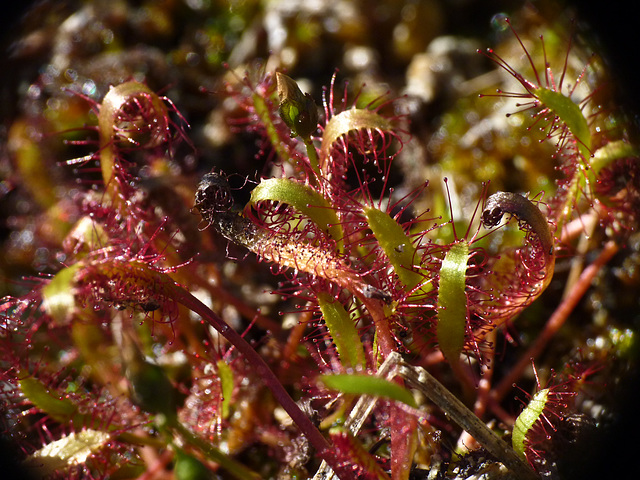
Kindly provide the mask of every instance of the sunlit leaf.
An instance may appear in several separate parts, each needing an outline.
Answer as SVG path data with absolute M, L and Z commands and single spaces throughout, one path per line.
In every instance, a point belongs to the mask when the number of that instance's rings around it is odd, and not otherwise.
M 445 357 L 451 362 L 456 362 L 464 346 L 464 337 L 467 318 L 466 273 L 469 254 L 469 245 L 465 242 L 460 242 L 452 245 L 446 254 L 441 266 L 437 305 L 438 309 L 437 338 L 439 346 Z
M 341 225 L 335 210 L 325 198 L 312 187 L 287 178 L 272 178 L 261 181 L 251 192 L 251 203 L 267 200 L 275 201 L 290 205 L 309 218 L 332 237 L 336 242 L 341 243 L 343 236 Z
M 327 388 L 348 394 L 361 395 L 369 395 L 399 401 L 417 409 L 417 405 L 410 391 L 398 384 L 380 377 L 356 374 L 337 374 L 335 375 L 322 375 L 318 378 Z
M 84 463 L 89 456 L 106 447 L 112 438 L 110 434 L 105 432 L 90 429 L 86 429 L 79 432 L 73 432 L 67 436 L 46 445 L 27 458 L 25 464 L 43 477 L 58 472 L 63 471 L 75 465 Z
M 353 320 L 349 314 L 341 304 L 328 294 L 322 293 L 318 295 L 318 302 L 326 325 L 330 333 L 341 360 L 344 365 L 350 367 L 365 366 L 364 348 Z

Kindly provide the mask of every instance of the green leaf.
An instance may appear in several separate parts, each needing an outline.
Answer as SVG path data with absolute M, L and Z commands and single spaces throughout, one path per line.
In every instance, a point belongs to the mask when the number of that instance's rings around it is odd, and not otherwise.
M 525 457 L 525 442 L 527 434 L 540 417 L 547 403 L 549 388 L 539 391 L 533 396 L 529 403 L 516 419 L 512 434 L 512 444 L 513 448 L 521 457 Z
M 420 289 L 425 293 L 431 290 L 431 283 L 423 283 L 425 278 L 413 269 L 415 260 L 416 250 L 411 241 L 397 221 L 387 213 L 374 207 L 365 207 L 364 212 L 368 224 L 382 249 L 383 249 L 400 280 L 407 288 L 408 291 L 412 290 L 420 285 Z
M 218 374 L 220 379 L 221 385 L 222 400 L 221 411 L 222 418 L 228 418 L 230 411 L 231 399 L 234 387 L 234 380 L 233 373 L 229 365 L 221 359 L 217 363 Z
M 252 191 L 250 202 L 254 204 L 260 201 L 268 200 L 280 202 L 290 205 L 309 218 L 317 225 L 331 236 L 338 244 L 338 248 L 342 249 L 343 230 L 335 210 L 331 206 L 327 199 L 310 186 L 287 178 L 272 178 L 261 181 Z
M 386 398 L 404 403 L 414 408 L 418 407 L 410 391 L 396 383 L 376 376 L 364 375 L 336 374 L 338 375 L 322 375 L 318 378 L 327 388 L 339 391 L 346 394 L 363 395 L 370 395 L 383 398 Z
M 622 140 L 608 142 L 594 153 L 591 163 L 593 173 L 597 175 L 601 169 L 607 166 L 617 159 L 625 158 L 634 156 L 638 156 L 639 152 L 637 147 Z
M 64 324 L 76 308 L 76 304 L 73 287 L 75 276 L 81 265 L 80 262 L 60 270 L 42 290 L 43 298 L 43 305 L 45 310 L 54 320 L 57 324 Z
M 451 363 L 457 362 L 464 345 L 464 339 L 467 317 L 466 276 L 467 265 L 469 254 L 469 245 L 465 242 L 460 242 L 452 245 L 450 249 L 446 254 L 440 270 L 440 279 L 438 291 L 437 311 L 438 315 L 437 332 L 438 344 L 445 357 Z
M 539 88 L 535 90 L 535 94 L 542 103 L 556 114 L 567 126 L 578 142 L 578 148 L 585 160 L 589 159 L 591 155 L 591 135 L 586 118 L 578 105 L 572 101 L 570 97 L 564 95 L 560 92 L 546 88 Z
M 19 381 L 19 386 L 26 398 L 42 411 L 58 422 L 68 424 L 77 412 L 77 406 L 68 399 L 62 397 L 56 392 L 48 388 L 39 380 L 33 377 L 27 377 Z
M 365 366 L 364 348 L 362 344 L 356 327 L 354 321 L 344 307 L 331 296 L 325 293 L 318 294 L 318 302 L 326 325 L 331 335 L 343 365 L 350 367 Z

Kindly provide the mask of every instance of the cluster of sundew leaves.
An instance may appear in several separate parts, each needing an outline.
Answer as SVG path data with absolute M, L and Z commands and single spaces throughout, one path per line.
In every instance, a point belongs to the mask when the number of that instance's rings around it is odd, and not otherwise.
M 177 272 L 180 266 L 180 245 L 173 242 L 176 237 L 165 236 L 167 219 L 144 209 L 149 199 L 137 193 L 139 164 L 130 161 L 129 152 L 136 151 L 139 162 L 158 168 L 173 155 L 172 142 L 179 138 L 180 130 L 169 117 L 168 100 L 162 99 L 142 83 L 131 81 L 112 88 L 97 107 L 99 150 L 93 156 L 67 162 L 71 164 L 99 159 L 105 189 L 100 197 L 88 192 L 79 197 L 81 217 L 70 234 L 66 252 L 66 266 L 34 293 L 32 306 L 23 308 L 30 299 L 4 299 L 2 311 L 7 323 L 3 344 L 15 362 L 2 376 L 9 384 L 19 382 L 23 395 L 43 413 L 58 421 L 60 406 L 73 411 L 74 402 L 56 402 L 58 393 L 49 395 L 44 384 L 29 382 L 21 377 L 38 376 L 31 359 L 14 351 L 22 345 L 27 352 L 37 345 L 30 329 L 48 323 L 63 327 L 98 323 L 97 334 L 117 348 L 110 354 L 113 370 L 109 373 L 104 369 L 81 334 L 66 342 L 72 365 L 79 357 L 93 364 L 97 381 L 106 380 L 116 384 L 117 371 L 121 368 L 127 380 L 132 401 L 150 415 L 157 415 L 155 423 L 162 433 L 161 445 L 173 446 L 178 464 L 188 456 L 172 444 L 177 437 L 238 478 L 258 478 L 257 474 L 222 453 L 209 439 L 213 437 L 229 451 L 242 447 L 243 430 L 252 436 L 252 423 L 244 421 L 237 428 L 229 427 L 245 416 L 243 410 L 248 394 L 257 390 L 249 385 L 243 400 L 235 404 L 237 420 L 230 418 L 230 402 L 236 375 L 220 358 L 211 367 L 211 360 L 222 355 L 219 345 L 206 346 L 207 334 L 177 308 L 178 298 L 184 295 L 187 302 L 196 302 L 189 308 L 211 313 L 200 303 L 179 287 L 172 275 L 193 282 L 207 283 L 203 277 L 192 274 L 188 279 Z M 108 452 L 110 443 L 155 443 L 149 438 L 88 435 L 93 424 L 83 422 L 70 427 L 88 433 L 76 435 L 74 431 L 34 452 L 24 448 L 42 474 L 65 476 L 78 465 L 83 474 L 101 476 L 105 474 L 84 459 Z M 214 410 L 208 415 L 190 416 L 181 412 L 178 390 L 168 378 L 166 369 L 146 360 L 140 351 L 152 338 L 170 352 L 178 343 L 177 352 L 196 351 L 189 364 L 193 366 L 205 363 L 198 371 L 215 370 L 220 390 L 192 388 L 194 396 L 206 396 L 204 409 Z M 220 320 L 213 319 L 215 328 L 223 335 L 235 338 L 235 345 L 265 371 L 273 375 L 264 362 L 241 337 Z M 138 312 L 150 322 L 151 332 L 129 326 L 125 314 L 112 313 L 125 310 Z M 205 438 L 194 435 L 183 421 L 199 422 L 208 417 L 216 424 Z M 289 404 L 289 413 L 294 417 L 300 412 L 276 378 L 270 382 Z M 191 385 L 177 377 L 175 381 L 185 394 Z M 318 436 L 317 450 L 326 451 L 323 438 Z M 114 395 L 126 394 L 122 387 L 114 387 Z M 313 437 L 313 427 L 304 416 L 308 431 Z M 207 432 L 206 426 L 195 424 L 197 431 Z M 98 414 L 105 403 L 94 403 Z M 132 423 L 121 428 L 125 430 L 139 427 Z M 105 418 L 104 430 L 110 427 L 110 418 Z M 120 461 L 107 465 L 118 470 Z M 26 389 L 32 383 L 42 387 Z M 53 456 L 56 461 L 40 461 Z M 246 371 L 241 377 L 247 378 L 252 375 Z M 141 423 L 151 425 L 149 417 Z M 108 461 L 101 456 L 97 463 Z
M 525 30 L 516 32 L 506 16 L 496 19 L 504 32 L 504 40 L 497 49 L 486 49 L 483 53 L 500 67 L 497 72 L 504 76 L 494 89 L 482 88 L 480 98 L 466 97 L 443 119 L 446 135 L 436 136 L 432 144 L 446 172 L 454 172 L 461 178 L 478 173 L 477 178 L 491 177 L 496 184 L 532 192 L 544 192 L 551 209 L 551 215 L 559 228 L 590 209 L 595 200 L 606 206 L 610 201 L 600 187 L 600 173 L 618 162 L 636 154 L 623 121 L 625 113 L 613 107 L 610 92 L 605 86 L 610 82 L 601 58 L 592 53 L 589 46 L 579 45 L 584 38 L 576 34 L 568 38 L 557 31 L 533 21 Z M 478 158 L 478 150 L 488 144 L 487 155 Z M 497 104 L 483 102 L 487 96 L 497 98 Z M 450 143 L 450 135 L 460 140 Z M 626 213 L 634 218 L 630 208 Z M 539 161 L 549 157 L 552 161 Z
M 377 250 L 372 248 L 371 250 L 376 250 L 379 256 L 383 258 L 387 258 L 395 271 L 394 273 L 399 277 L 402 277 L 401 271 L 404 272 L 404 269 L 398 267 L 404 266 L 401 259 L 399 264 L 397 261 L 395 265 L 392 258 L 393 252 L 400 253 L 406 251 L 396 247 L 403 244 L 407 244 L 406 238 L 407 234 L 403 232 L 398 234 L 399 241 L 397 238 L 393 241 L 385 242 L 384 241 L 380 242 L 374 232 L 374 238 L 370 236 L 368 238 L 369 244 L 374 246 L 379 243 L 389 243 L 389 249 L 382 248 Z M 372 285 L 369 283 L 360 284 L 357 286 L 362 296 L 363 297 L 368 300 L 378 300 L 384 302 L 385 304 L 390 291 L 394 293 L 398 291 L 402 291 L 406 292 L 405 287 L 412 281 L 401 281 L 397 284 L 395 280 L 389 285 L 385 284 L 380 286 L 384 286 L 385 288 L 374 287 L 376 290 L 367 289 Z M 137 305 L 141 310 L 150 309 L 154 305 L 146 301 L 146 299 L 143 303 L 140 299 L 136 299 L 133 304 L 125 303 L 117 299 L 114 303 L 118 306 L 123 306 L 128 308 Z M 366 117 L 370 120 L 378 120 L 380 123 L 372 123 L 371 128 L 375 127 L 380 128 L 389 127 L 389 124 L 386 118 L 382 116 L 376 117 L 370 114 L 365 112 L 361 117 Z M 331 301 L 331 298 L 327 298 L 325 297 L 323 301 L 319 301 L 321 311 L 323 306 L 327 312 L 332 307 L 335 311 L 338 307 L 335 302 Z M 315 235 L 318 239 L 324 232 L 317 233 L 314 226 L 307 227 L 312 230 L 310 234 L 308 230 L 299 229 L 295 227 L 291 227 L 291 224 L 287 224 L 287 228 L 293 228 L 293 231 L 299 231 L 304 232 L 309 235 Z M 355 140 L 360 143 L 358 147 L 359 154 L 366 153 L 369 151 L 367 144 L 368 138 L 364 137 L 366 139 L 362 142 L 360 142 L 360 138 L 356 136 Z M 351 318 L 355 315 L 349 311 L 344 311 L 340 311 L 334 315 L 337 317 L 341 317 L 342 324 L 338 323 L 336 325 L 344 325 L 349 317 L 344 314 L 353 316 Z M 265 95 L 268 101 L 272 102 L 272 105 L 267 107 L 271 116 L 276 119 L 276 111 L 273 105 L 277 103 L 273 98 L 269 98 L 269 96 Z M 351 364 L 357 364 L 362 362 L 362 357 L 358 354 L 356 348 L 356 353 L 351 356 Z M 284 218 L 291 217 L 293 214 L 293 212 L 284 212 L 284 216 L 282 210 L 274 212 L 274 215 L 280 213 L 279 220 L 280 222 Z M 389 223 L 391 219 L 396 222 L 396 225 L 400 225 L 390 216 L 383 216 L 380 223 L 386 223 L 393 226 L 393 223 Z M 358 251 L 358 256 L 366 259 L 368 255 L 370 255 L 372 259 L 374 255 L 372 254 L 367 254 L 366 245 L 363 245 L 364 253 Z M 363 205 L 361 200 L 356 206 L 349 205 L 348 211 L 351 212 L 357 211 Z M 442 262 L 446 263 L 445 261 L 447 257 L 447 253 L 453 249 L 448 250 L 442 247 L 440 258 L 442 258 Z M 326 228 L 334 228 L 337 224 L 330 220 L 324 220 L 324 225 L 326 225 Z M 321 248 L 337 248 L 336 252 L 340 253 L 339 247 L 335 247 L 329 243 L 321 243 Z M 443 229 L 434 229 L 430 231 L 433 232 L 433 236 L 438 240 L 439 233 L 437 233 L 445 230 Z M 439 272 L 442 268 L 438 269 L 440 264 L 437 262 L 431 267 L 434 272 Z M 362 270 L 358 271 L 359 274 L 362 274 L 363 278 L 368 273 L 377 273 L 375 272 L 367 272 L 366 267 Z M 282 195 L 282 193 L 275 195 L 269 199 L 270 201 L 277 200 L 282 200 L 278 195 Z M 341 237 L 332 234 L 332 240 L 337 243 L 340 241 Z M 305 272 L 308 273 L 314 274 L 317 276 L 322 277 L 322 275 L 318 275 L 320 272 L 316 269 L 314 269 L 310 272 Z M 434 295 L 436 290 L 434 289 L 428 289 L 428 292 L 422 292 L 426 295 L 429 294 Z M 348 122 L 356 118 L 357 121 L 356 116 L 351 117 L 351 120 L 348 119 L 349 115 L 346 115 L 341 118 L 347 118 L 347 128 L 349 126 Z M 290 268 L 296 268 L 300 265 L 295 265 L 295 256 L 294 261 L 291 265 L 284 265 Z M 358 227 L 351 229 L 354 231 L 348 234 L 355 235 L 359 231 Z M 330 135 L 331 138 L 336 137 L 337 140 L 340 140 L 340 138 L 343 134 L 336 135 Z M 368 264 L 366 261 L 364 266 L 375 264 L 375 260 L 370 260 Z M 306 283 L 307 281 L 304 277 L 304 273 L 300 277 L 302 283 Z M 367 217 L 374 217 L 376 210 L 372 210 L 371 215 L 367 215 Z M 304 235 L 302 235 L 298 238 L 302 241 L 306 241 L 308 239 L 303 237 Z M 320 296 L 316 293 L 307 298 L 315 299 L 314 297 Z M 329 329 L 340 330 L 340 326 L 336 327 L 329 327 Z M 265 207 L 265 210 L 261 210 L 260 213 L 270 212 Z M 286 155 L 290 158 L 294 156 L 293 152 Z M 299 207 L 310 205 L 301 202 Z M 386 230 L 397 229 L 396 227 L 387 227 Z M 337 336 L 336 332 L 328 332 L 333 336 Z M 337 168 L 344 167 L 344 165 L 339 165 L 333 165 Z M 313 189 L 306 189 L 307 192 L 311 192 L 316 191 Z M 307 167 L 306 171 L 310 178 L 313 177 L 309 174 L 309 170 Z M 324 290 L 331 289 L 325 286 L 320 288 Z M 127 253 L 125 248 L 125 258 L 127 258 L 126 255 L 130 255 L 131 253 Z M 367 222 L 374 221 L 369 218 L 367 218 Z M 280 137 L 282 139 L 286 137 L 282 134 Z M 107 298 L 107 301 L 113 301 L 113 299 Z M 354 245 L 351 243 L 347 243 L 347 246 Z M 298 222 L 302 221 L 304 224 L 304 220 L 295 220 Z M 349 145 L 346 141 L 343 145 Z M 264 221 L 264 214 L 261 220 Z M 448 243 L 452 240 L 449 239 L 449 241 L 443 243 Z M 131 182 L 131 177 L 127 179 Z M 407 269 L 407 272 L 411 272 L 411 270 Z M 135 291 L 135 281 L 133 286 Z M 419 286 L 423 288 L 427 288 L 421 285 Z M 157 335 L 158 333 L 157 331 L 153 332 Z M 216 403 L 220 399 L 215 399 Z M 354 447 L 354 451 L 359 450 Z M 392 276 L 394 275 L 390 275 L 391 278 L 396 278 Z M 352 334 L 351 339 L 355 338 Z M 133 225 L 133 221 L 131 229 L 133 230 Z M 322 225 L 322 222 L 317 222 L 321 225 Z M 101 246 L 103 241 L 102 239 L 100 244 Z M 537 189 L 532 189 L 530 190 L 534 191 Z M 375 202 L 369 202 L 374 204 L 375 206 Z M 427 277 L 430 275 L 426 275 L 423 277 Z M 168 339 L 171 335 L 167 335 Z M 375 230 L 372 226 L 372 231 Z M 390 235 L 391 239 L 394 236 Z M 103 261 L 100 258 L 99 262 Z M 373 150 L 378 153 L 376 149 Z M 342 356 L 341 352 L 338 353 Z M 343 149 L 346 151 L 346 147 Z M 308 213 L 306 216 L 310 216 Z M 368 242 L 362 242 L 366 244 Z M 104 263 L 100 264 L 104 266 Z M 224 375 L 220 375 L 221 378 Z M 127 243 L 125 241 L 125 246 Z M 141 242 L 144 244 L 146 242 Z M 402 250 L 402 252 L 397 251 Z M 356 311 L 356 316 L 358 313 Z M 257 221 L 261 219 L 255 220 Z M 288 230 L 289 232 L 292 230 Z M 338 301 L 338 305 L 340 304 Z
M 418 229 L 418 235 L 411 235 L 411 229 L 419 220 L 397 223 L 403 208 L 394 216 L 391 201 L 374 200 L 367 186 L 375 179 L 356 164 L 359 155 L 374 163 L 383 179 L 402 141 L 393 128 L 394 120 L 383 116 L 376 107 L 359 109 L 355 106 L 336 112 L 333 101 L 333 84 L 324 105 L 327 118 L 321 144 L 317 153 L 313 150 L 306 163 L 300 157 L 279 159 L 298 169 L 298 177 L 262 180 L 256 188 L 243 217 L 238 209 L 234 213 L 229 198 L 232 193 L 222 174 L 208 174 L 199 185 L 195 207 L 207 222 L 229 240 L 247 248 L 263 260 L 294 270 L 288 295 L 301 292 L 311 305 L 318 304 L 323 323 L 334 346 L 319 353 L 332 371 L 342 362 L 342 367 L 375 370 L 375 363 L 398 350 L 410 352 L 420 343 L 415 337 L 425 333 L 416 329 L 406 342 L 394 334 L 398 326 L 415 322 L 437 324 L 437 328 L 431 327 L 431 342 L 439 346 L 455 370 L 459 370 L 458 359 L 466 342 L 479 353 L 478 343 L 487 332 L 472 326 L 466 296 L 466 274 L 469 255 L 468 239 L 464 238 L 445 248 L 432 243 L 420 243 L 425 229 Z M 553 242 L 547 221 L 534 204 L 517 194 L 501 194 L 490 197 L 483 215 L 485 227 L 496 227 L 505 214 L 513 215 L 525 225 L 534 253 L 523 254 L 513 250 L 515 268 L 486 289 L 505 290 L 493 295 L 497 307 L 485 302 L 484 329 L 488 331 L 514 316 L 539 295 L 553 274 Z M 290 114 L 310 108 L 303 95 L 292 90 L 296 85 L 278 73 L 278 82 L 288 82 L 288 87 L 280 89 L 280 113 L 288 127 L 296 134 L 298 123 Z M 405 462 L 415 449 L 415 433 L 402 439 L 394 439 L 400 432 L 392 430 L 391 463 Z M 279 135 L 286 133 L 273 115 L 258 115 L 273 145 L 280 145 Z M 524 270 L 541 270 L 530 282 L 516 276 L 518 262 L 527 263 L 529 254 L 535 259 Z M 358 188 L 350 190 L 345 182 L 351 167 L 356 171 Z M 349 323 L 354 321 L 370 331 L 362 339 Z M 509 282 L 516 284 L 514 297 L 507 293 Z M 365 343 L 371 356 L 366 360 L 362 354 Z M 309 146 L 308 127 L 302 141 Z M 445 254 L 440 270 L 437 254 Z M 498 313 L 495 320 L 490 317 L 492 309 Z M 376 150 L 375 156 L 366 156 L 370 150 Z M 255 107 L 249 106 L 248 111 L 255 115 Z M 448 253 L 460 250 L 455 258 Z M 452 276 L 458 280 L 450 285 Z M 428 258 L 428 266 L 422 260 Z
M 562 79 L 558 81 L 558 91 L 554 90 L 556 87 L 555 81 L 548 78 L 552 75 L 547 68 L 545 73 L 547 80 L 547 84 L 534 92 L 530 92 L 525 95 L 531 95 L 538 100 L 539 104 L 533 106 L 539 106 L 544 115 L 548 115 L 548 117 L 542 119 L 550 122 L 542 126 L 544 137 L 548 137 L 552 139 L 558 136 L 558 141 L 555 146 L 555 151 L 554 155 L 559 162 L 560 166 L 559 168 L 564 176 L 561 180 L 561 192 L 557 195 L 563 208 L 552 209 L 551 225 L 548 225 L 545 219 L 533 205 L 524 207 L 525 203 L 520 203 L 521 206 L 512 206 L 512 210 L 505 208 L 504 213 L 514 214 L 522 222 L 526 225 L 525 231 L 528 231 L 528 240 L 535 244 L 534 249 L 538 248 L 538 253 L 533 253 L 534 257 L 537 255 L 547 259 L 542 261 L 542 267 L 538 265 L 542 272 L 537 278 L 533 280 L 534 289 L 533 293 L 521 284 L 520 286 L 516 285 L 516 289 L 523 288 L 520 294 L 522 301 L 505 300 L 504 309 L 506 311 L 505 315 L 507 319 L 514 317 L 520 311 L 519 307 L 523 307 L 532 301 L 549 283 L 553 269 L 554 242 L 549 228 L 555 225 L 553 221 L 554 215 L 557 222 L 562 224 L 566 221 L 567 211 L 567 205 L 571 204 L 573 208 L 578 209 L 578 204 L 584 205 L 583 198 L 591 198 L 592 193 L 589 189 L 589 181 L 594 182 L 594 177 L 590 180 L 580 176 L 583 175 L 588 176 L 592 174 L 588 165 L 582 165 L 588 162 L 591 155 L 591 141 L 589 127 L 591 127 L 597 132 L 601 131 L 600 127 L 596 121 L 587 122 L 587 117 L 597 116 L 586 111 L 582 111 L 579 104 L 574 104 L 570 97 L 573 93 L 573 89 L 567 94 L 561 91 Z M 374 210 L 366 206 L 359 206 L 364 212 L 366 223 L 376 237 L 382 237 L 376 239 L 380 249 L 386 254 L 387 260 L 396 270 L 396 275 L 401 278 L 406 271 L 411 272 L 413 265 L 406 262 L 402 264 L 394 262 L 393 258 L 402 250 L 398 246 L 412 245 L 408 236 L 403 236 L 401 229 L 399 234 L 396 232 L 395 242 L 391 240 L 393 235 L 391 232 L 396 230 L 398 226 L 390 216 L 380 216 L 381 220 L 375 220 L 375 216 L 370 212 L 374 211 L 381 212 L 381 210 Z M 340 135 L 346 136 L 363 128 L 366 132 L 359 140 L 357 133 L 353 136 L 357 137 L 353 143 L 361 142 L 363 137 L 367 141 L 371 141 L 371 136 L 366 139 L 366 133 L 370 134 L 370 130 L 375 129 L 382 130 L 389 125 L 382 120 L 378 120 L 375 113 L 368 113 L 360 115 L 354 113 L 355 109 L 351 109 L 344 117 L 343 131 Z M 352 281 L 340 282 L 335 279 L 328 278 L 327 272 L 322 270 L 321 259 L 318 265 L 305 265 L 302 272 L 314 274 L 326 280 L 332 280 L 347 289 L 354 289 L 356 285 L 348 285 Z M 327 129 L 331 134 L 328 141 L 324 136 L 320 149 L 320 159 L 327 159 L 331 157 L 328 146 L 332 144 L 334 138 L 338 138 L 338 135 L 333 135 L 333 130 L 326 126 L 323 133 L 327 135 Z M 395 297 L 384 289 L 382 283 L 372 287 L 377 291 L 378 300 L 390 301 Z M 363 171 L 364 180 L 359 179 L 361 190 L 353 196 L 357 197 L 360 193 L 365 198 L 365 202 L 371 199 L 366 199 L 369 180 Z M 286 197 L 286 194 L 282 196 L 275 194 L 268 198 L 268 200 L 282 202 L 286 204 L 296 204 Z M 321 175 L 324 173 L 326 178 L 333 179 L 333 174 L 330 167 L 325 167 L 326 164 L 321 161 L 320 165 Z M 354 357 L 347 352 L 344 346 L 344 340 L 340 339 L 336 342 L 338 351 L 351 359 Z M 488 321 L 489 329 L 494 326 L 491 322 L 490 315 L 492 308 L 487 302 L 485 305 L 484 319 Z M 445 354 L 448 357 L 454 357 L 457 350 L 458 354 L 462 348 L 462 343 L 459 339 L 453 343 L 460 346 L 449 347 L 453 353 L 449 355 Z M 346 163 L 350 163 L 353 157 L 349 157 L 348 142 L 343 140 L 343 149 L 341 153 L 347 158 Z M 353 208 L 349 203 L 351 202 L 357 205 L 361 205 L 361 200 L 357 199 L 351 199 L 344 202 L 349 206 L 348 213 L 355 215 Z M 334 199 L 333 204 L 340 218 L 348 218 L 346 208 L 343 212 L 339 206 L 336 206 L 336 199 Z M 314 217 L 310 212 L 308 203 L 300 202 L 298 206 L 299 209 L 305 208 L 307 213 L 313 221 Z M 501 279 L 504 282 L 502 288 L 504 289 L 512 279 L 509 273 L 504 273 Z M 329 329 L 329 333 L 338 337 L 342 337 L 343 332 L 332 332 L 331 326 L 334 320 L 326 320 Z M 295 258 L 281 262 L 286 266 L 295 268 L 297 267 Z M 538 212 L 535 221 L 531 216 L 527 216 L 526 212 L 529 208 Z M 523 261 L 526 259 L 520 254 L 516 254 L 516 266 L 518 261 Z M 462 296 L 458 301 L 465 301 L 464 288 L 459 288 Z M 328 309 L 321 306 L 322 313 L 325 317 L 329 315 Z M 490 226 L 496 225 L 502 216 L 502 212 L 495 223 L 486 222 L 484 223 Z M 419 286 L 424 289 L 424 284 L 429 283 L 428 277 L 423 277 L 425 278 Z M 591 94 L 587 94 L 583 103 L 587 103 L 592 100 Z M 461 250 L 461 254 L 465 259 L 463 265 L 465 264 L 468 250 Z M 328 124 L 331 125 L 333 111 L 327 111 L 327 115 L 330 119 Z M 326 200 L 321 200 L 317 206 L 326 208 Z M 442 303 L 455 304 L 456 300 L 444 300 L 443 298 Z M 266 260 L 274 260 L 273 254 L 266 254 Z M 344 177 L 344 170 L 335 175 L 336 178 Z M 337 193 L 330 188 L 327 188 L 329 196 Z M 466 271 L 466 267 L 461 267 L 462 277 L 464 277 Z M 409 285 L 406 281 L 401 281 L 406 286 L 416 287 L 418 284 Z M 365 240 L 359 239 L 359 246 L 368 242 Z M 584 71 L 578 75 L 577 83 L 581 80 Z M 448 258 L 443 259 L 443 269 L 447 264 Z M 616 160 L 615 154 L 607 160 L 612 161 Z M 536 420 L 532 418 L 529 427 L 532 427 Z M 317 174 L 319 169 L 312 167 L 313 172 Z M 525 47 L 519 39 L 518 42 L 523 49 Z M 344 237 L 349 242 L 349 232 Z M 265 228 L 272 228 L 276 224 L 271 224 Z M 510 94 L 504 94 L 499 92 L 499 95 L 514 96 Z M 320 188 L 322 188 L 321 178 L 314 181 L 320 181 Z M 457 250 L 457 245 L 463 245 L 456 243 L 453 250 Z M 260 247 L 255 250 L 260 256 Z M 352 365 L 352 360 L 347 360 L 347 364 Z M 562 71 L 562 78 L 568 72 Z M 528 83 L 521 81 L 524 86 L 528 86 Z M 538 416 L 542 415 L 542 409 L 539 410 Z M 322 300 L 320 304 L 326 304 L 326 300 Z M 345 313 L 341 313 L 339 317 L 345 317 Z M 498 286 L 495 291 L 499 291 L 502 287 Z M 321 221 L 320 225 L 324 224 L 326 227 L 326 222 Z M 307 248 L 307 244 L 298 244 Z M 286 111 L 285 116 L 289 116 L 289 111 Z M 533 265 L 536 265 L 537 260 L 533 260 Z M 403 267 L 406 270 L 401 270 L 397 267 Z M 341 237 L 333 240 L 343 240 Z M 307 195 L 307 199 L 311 198 L 311 195 Z M 365 273 L 372 276 L 372 272 Z M 331 248 L 326 245 L 322 248 Z M 384 171 L 384 166 L 379 170 Z M 519 195 L 514 198 L 522 198 Z M 380 226 L 386 223 L 386 227 Z M 384 237 L 388 232 L 388 238 Z M 364 223 L 361 218 L 360 224 Z M 313 183 L 314 179 L 308 182 Z M 535 239 L 531 236 L 538 236 Z M 505 69 L 509 72 L 509 67 Z M 327 102 L 331 106 L 331 101 Z M 326 172 L 321 171 L 326 168 Z M 348 220 L 344 224 L 348 225 Z M 295 282 L 299 282 L 298 277 Z M 370 254 L 365 254 L 364 259 L 365 257 Z M 541 114 L 536 113 L 539 117 Z M 278 213 L 282 214 L 282 210 Z M 366 301 L 362 302 L 366 305 Z M 340 352 L 341 348 L 344 352 Z

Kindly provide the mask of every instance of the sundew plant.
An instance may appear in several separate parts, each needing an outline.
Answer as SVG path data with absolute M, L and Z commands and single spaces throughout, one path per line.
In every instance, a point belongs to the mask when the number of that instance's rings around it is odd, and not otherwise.
M 634 369 L 637 351 L 640 173 L 635 125 L 617 99 L 614 76 L 574 14 L 549 4 L 514 6 L 507 13 L 476 8 L 485 23 L 480 33 L 445 2 L 328 2 L 310 6 L 254 1 L 238 2 L 88 2 L 40 7 L 18 31 L 10 49 L 16 79 L 3 87 L 15 100 L 3 113 L 0 298 L 1 447 L 33 478 L 166 479 L 370 479 L 587 478 L 603 453 L 599 445 L 624 441 L 611 434 L 623 414 L 617 408 Z

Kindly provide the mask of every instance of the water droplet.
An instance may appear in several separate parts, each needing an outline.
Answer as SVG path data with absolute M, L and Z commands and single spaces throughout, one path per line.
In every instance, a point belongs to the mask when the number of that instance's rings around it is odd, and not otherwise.
M 508 29 L 509 27 L 507 20 L 508 20 L 508 16 L 504 13 L 496 13 L 491 19 L 490 24 L 492 29 L 497 32 L 502 32 Z
M 82 88 L 82 93 L 87 96 L 91 97 L 95 95 L 97 91 L 97 87 L 94 81 L 89 79 L 84 82 Z

